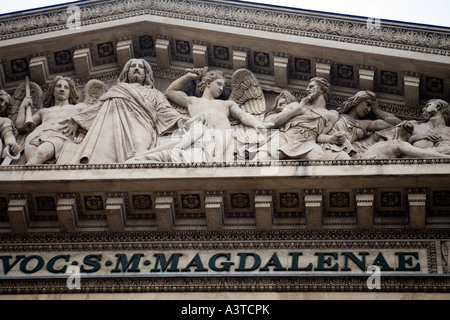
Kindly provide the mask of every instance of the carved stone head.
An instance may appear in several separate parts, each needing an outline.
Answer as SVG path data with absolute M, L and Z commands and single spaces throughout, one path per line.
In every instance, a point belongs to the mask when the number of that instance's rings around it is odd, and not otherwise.
M 367 91 L 360 91 L 358 92 L 353 96 L 347 99 L 341 106 L 337 108 L 337 111 L 342 114 L 346 113 L 352 109 L 354 107 L 364 102 L 370 107 L 377 102 L 377 97 L 375 93 L 371 91 L 365 90 Z
M 0 116 L 7 110 L 10 105 L 11 97 L 6 91 L 2 90 L 0 90 Z
M 199 88 L 200 93 L 203 93 L 209 84 L 219 79 L 225 81 L 225 78 L 223 72 L 218 70 L 212 70 L 207 72 L 202 76 L 201 80 L 198 85 L 198 90 Z
M 426 104 L 422 111 L 422 113 L 425 119 L 429 119 L 433 117 L 439 113 L 441 114 L 444 120 L 446 125 L 449 125 L 450 108 L 449 104 L 445 101 L 440 99 L 432 99 Z
M 274 103 L 274 110 L 278 111 L 276 112 L 281 112 L 285 106 L 291 104 L 289 103 L 298 102 L 298 99 L 292 94 L 288 91 L 286 90 L 284 91 L 283 91 L 275 98 Z
M 329 82 L 324 78 L 319 77 L 315 77 L 310 80 L 310 81 L 306 92 L 307 96 L 319 94 L 323 94 L 326 102 L 329 98 L 329 93 L 331 86 Z M 315 92 L 313 91 L 318 90 Z
M 139 82 L 132 78 L 135 76 L 137 77 L 139 76 L 143 77 L 142 82 L 143 85 L 154 87 L 154 80 L 153 73 L 152 69 L 150 65 L 146 60 L 142 59 L 130 59 L 125 65 L 119 77 L 118 82 L 121 83 L 128 83 Z
M 76 87 L 74 82 L 71 78 L 60 76 L 56 76 L 55 78 L 46 92 L 44 96 L 43 105 L 44 108 L 48 108 L 54 106 L 55 106 L 56 102 L 55 93 L 55 89 L 60 81 L 63 80 L 67 82 L 69 86 L 69 95 L 68 100 L 69 104 L 76 105 L 79 101 L 79 97 L 76 91 Z

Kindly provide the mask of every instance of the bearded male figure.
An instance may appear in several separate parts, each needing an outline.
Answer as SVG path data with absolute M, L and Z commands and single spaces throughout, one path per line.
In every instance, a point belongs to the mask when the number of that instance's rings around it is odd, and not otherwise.
M 414 133 L 409 140 L 410 143 L 419 148 L 432 148 L 441 153 L 450 154 L 450 106 L 446 101 L 439 99 L 432 99 L 427 103 L 423 109 L 423 116 L 426 120 L 426 122 L 414 123 Z
M 339 115 L 336 111 L 326 109 L 326 101 L 328 100 L 330 85 L 326 79 L 317 77 L 311 79 L 306 91 L 306 97 L 300 102 L 294 102 L 277 109 L 274 113 L 267 116 L 264 121 L 274 123 L 273 128 L 280 128 L 279 143 L 279 159 L 297 159 L 320 160 L 326 158 L 326 154 L 317 143 L 317 142 L 342 144 L 346 137 L 340 132 L 331 135 L 327 135 L 335 123 L 339 119 Z
M 77 163 L 123 163 L 137 154 L 144 152 L 157 146 L 158 135 L 162 135 L 177 125 L 183 129 L 186 118 L 173 108 L 162 93 L 154 88 L 153 72 L 150 65 L 144 59 L 131 59 L 127 63 L 119 77 L 118 84 L 109 89 L 104 95 L 100 97 L 98 103 L 88 110 L 72 117 L 70 121 L 61 129 L 69 136 L 80 130 L 86 130 L 87 134 L 72 162 Z

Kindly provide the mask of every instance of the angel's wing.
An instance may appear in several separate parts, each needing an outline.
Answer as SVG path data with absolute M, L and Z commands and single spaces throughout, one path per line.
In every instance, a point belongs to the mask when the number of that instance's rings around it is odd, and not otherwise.
M 11 116 L 14 120 L 17 115 L 18 109 L 26 95 L 26 82 L 22 82 L 16 89 L 12 96 L 10 109 L 8 114 L 16 116 Z M 29 84 L 30 90 L 30 94 L 32 98 L 33 102 L 32 110 L 32 114 L 35 114 L 38 110 L 42 108 L 43 98 L 43 92 L 41 87 L 37 83 L 30 81 Z
M 266 113 L 266 100 L 262 89 L 255 75 L 247 69 L 239 69 L 232 74 L 231 83 L 231 92 L 229 100 L 236 102 L 242 110 L 255 116 L 258 120 L 263 121 Z M 240 123 L 238 125 L 234 125 L 234 135 L 238 143 L 238 149 L 237 151 L 238 157 L 248 158 L 243 154 L 248 153 L 249 145 L 256 145 L 265 141 L 266 137 L 262 134 L 253 128 L 247 127 Z
M 232 92 L 229 99 L 237 103 L 241 108 L 243 110 L 255 116 L 261 120 L 263 120 L 266 109 L 266 103 L 263 91 L 255 75 L 247 69 L 238 69 L 233 75 L 231 81 Z
M 83 90 L 84 95 L 83 102 L 86 104 L 91 105 L 95 103 L 103 94 L 107 92 L 107 87 L 105 83 L 100 80 L 94 79 L 90 79 L 86 84 Z
M 43 92 L 41 88 L 36 82 L 28 81 L 29 88 L 29 92 L 33 102 L 31 110 L 31 114 L 27 114 L 25 121 L 26 121 L 25 126 L 31 126 L 26 130 L 23 128 L 16 128 L 19 130 L 15 132 L 16 142 L 21 146 L 25 146 L 25 141 L 28 135 L 29 131 L 34 129 L 35 125 L 32 119 L 32 115 L 38 112 L 38 110 L 42 108 L 43 102 Z M 7 111 L 7 117 L 15 123 L 18 115 L 18 111 L 20 106 L 22 102 L 25 98 L 27 93 L 27 87 L 26 82 L 22 82 L 16 89 L 12 95 L 10 101 L 10 105 Z M 23 154 L 18 160 L 13 160 L 11 164 L 25 164 L 25 158 Z

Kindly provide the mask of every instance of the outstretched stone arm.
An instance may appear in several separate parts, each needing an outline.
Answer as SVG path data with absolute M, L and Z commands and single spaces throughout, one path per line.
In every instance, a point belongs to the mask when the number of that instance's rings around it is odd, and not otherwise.
M 68 137 L 73 139 L 75 143 L 81 143 L 86 135 L 86 131 L 80 128 L 79 124 L 72 120 L 73 119 L 68 119 L 60 122 L 58 123 L 62 125 L 59 129 L 62 133 Z
M 303 99 L 300 103 L 298 102 L 294 102 L 284 107 L 284 108 L 281 112 L 270 115 L 265 118 L 265 122 L 270 122 L 274 125 L 270 128 L 277 128 L 285 124 L 291 119 L 294 117 L 305 113 L 306 110 L 305 105 L 305 99 Z
M 231 104 L 230 109 L 230 113 L 233 118 L 237 119 L 243 124 L 249 127 L 251 127 L 257 129 L 269 129 L 273 127 L 273 123 L 269 122 L 262 122 L 255 117 L 251 114 L 246 112 L 240 108 L 238 104 L 232 101 L 227 102 Z
M 347 137 L 345 132 L 335 132 L 337 133 L 329 134 L 321 134 L 317 137 L 316 141 L 319 143 L 325 143 L 338 144 L 342 144 L 346 141 Z
M 414 134 L 409 138 L 408 142 L 411 144 L 413 144 L 418 141 L 423 140 L 427 140 L 435 144 L 436 144 L 441 141 L 442 141 L 442 137 L 437 133 L 430 130 L 429 130 L 425 132 L 414 132 Z
M 166 91 L 166 94 L 168 98 L 177 104 L 183 107 L 187 107 L 190 103 L 189 97 L 183 90 L 190 82 L 201 79 L 201 74 L 200 69 L 193 69 L 186 74 L 181 77 L 170 84 Z
M 18 109 L 17 117 L 15 123 L 17 128 L 20 130 L 24 128 L 26 120 L 26 111 L 27 107 L 32 107 L 33 105 L 33 101 L 31 97 L 25 97 Z M 41 116 L 37 113 L 33 115 L 32 114 L 32 119 L 36 124 L 37 125 L 41 124 Z
M 17 132 L 14 127 L 12 120 L 8 118 L 0 118 L 0 129 L 1 137 L 7 146 L 10 146 L 10 151 L 15 155 L 19 153 L 20 151 L 20 147 L 17 142 L 15 135 Z M 1 146 L 1 141 L 0 144 Z
M 386 122 L 391 125 L 396 125 L 402 122 L 403 121 L 391 113 L 383 111 L 380 109 L 379 108 L 378 103 L 374 103 L 372 107 L 372 112 L 380 119 Z

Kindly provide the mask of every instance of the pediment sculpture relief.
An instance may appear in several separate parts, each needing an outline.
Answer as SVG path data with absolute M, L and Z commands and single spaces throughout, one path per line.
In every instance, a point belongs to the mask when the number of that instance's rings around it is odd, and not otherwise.
M 104 94 L 97 101 L 92 107 L 69 118 L 67 123 L 62 130 L 66 130 L 66 134 L 72 135 L 81 130 L 85 130 L 87 134 L 69 163 L 123 163 L 137 154 L 142 153 L 157 146 L 157 139 L 176 126 L 183 129 L 187 119 L 173 108 L 163 94 L 154 87 L 153 73 L 150 65 L 144 59 L 131 59 L 126 64 L 118 80 L 118 84 L 112 87 Z
M 164 93 L 156 88 L 151 65 L 143 59 L 130 59 L 124 67 L 116 84 L 109 88 L 100 80 L 91 80 L 84 86 L 84 99 L 81 103 L 71 78 L 57 76 L 44 95 L 37 84 L 27 81 L 20 85 L 12 96 L 0 91 L 2 155 L 3 164 L 75 164 L 84 163 L 99 164 L 116 163 L 171 162 L 180 163 L 295 160 L 376 159 L 399 158 L 450 158 L 449 104 L 442 100 L 431 100 L 423 109 L 423 119 L 419 121 L 406 121 L 380 109 L 374 91 L 359 91 L 335 110 L 327 105 L 331 85 L 326 79 L 316 77 L 310 80 L 303 98 L 299 100 L 288 91 L 281 92 L 275 99 L 273 106 L 267 107 L 265 94 L 254 74 L 245 68 L 235 71 L 231 79 L 231 93 L 227 99 L 222 98 L 226 85 L 224 74 L 220 71 L 207 68 L 188 69 L 185 74 L 171 83 Z
M 182 77 L 171 84 L 166 91 L 167 97 L 179 105 L 187 109 L 190 117 L 186 124 L 188 130 L 173 147 L 158 151 L 150 150 L 127 161 L 130 162 L 139 162 L 143 161 L 164 162 L 232 162 L 235 158 L 235 143 L 245 144 L 246 140 L 260 130 L 269 128 L 272 124 L 263 122 L 261 116 L 264 116 L 265 104 L 262 91 L 256 81 L 248 71 L 245 75 L 240 69 L 238 76 L 233 77 L 233 89 L 229 100 L 218 99 L 224 90 L 225 78 L 221 71 L 210 71 L 206 68 L 190 70 Z M 183 90 L 191 81 L 198 81 L 198 86 L 201 96 L 188 96 Z M 239 121 L 238 125 L 232 127 L 229 117 Z M 253 128 L 253 134 L 248 132 Z

